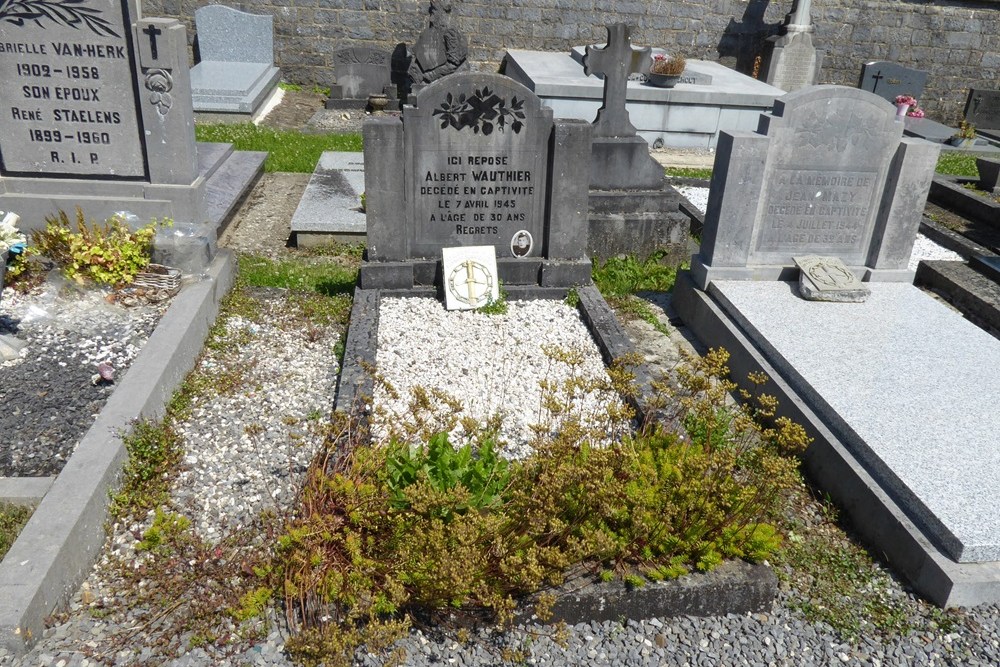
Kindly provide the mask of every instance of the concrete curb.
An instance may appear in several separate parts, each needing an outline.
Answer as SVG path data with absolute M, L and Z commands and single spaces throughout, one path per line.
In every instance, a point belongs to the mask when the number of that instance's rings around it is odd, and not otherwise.
M 0 645 L 21 656 L 43 632 L 45 618 L 69 599 L 88 574 L 106 540 L 104 527 L 109 501 L 108 492 L 116 482 L 126 455 L 120 436 L 137 417 L 160 418 L 174 390 L 193 367 L 222 300 L 233 284 L 234 262 L 230 252 L 221 250 L 206 272 L 209 278 L 186 287 L 174 300 L 157 327 L 41 502 L 0 566 Z

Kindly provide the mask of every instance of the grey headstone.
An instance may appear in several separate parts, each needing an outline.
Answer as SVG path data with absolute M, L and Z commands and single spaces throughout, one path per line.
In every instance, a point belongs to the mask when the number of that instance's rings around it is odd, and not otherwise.
M 980 189 L 998 194 L 1000 194 L 1000 159 L 979 157 L 976 160 L 979 176 L 979 185 Z
M 864 302 L 871 292 L 840 259 L 835 257 L 805 256 L 807 257 L 795 257 L 794 262 L 800 269 L 799 286 L 800 293 L 806 300 L 840 302 Z
M 268 65 L 273 65 L 273 17 L 268 15 L 254 15 L 221 5 L 208 5 L 195 10 L 195 17 L 200 57 L 202 61 L 257 63 Z
M 589 159 L 591 126 L 579 121 L 554 123 L 551 111 L 527 88 L 499 74 L 459 73 L 426 86 L 410 98 L 416 104 L 404 105 L 402 117 L 369 118 L 363 126 L 368 245 L 367 260 L 360 269 L 364 288 L 400 288 L 410 281 L 436 280 L 433 271 L 444 247 L 489 246 L 495 248 L 501 279 L 563 285 L 558 281 L 580 278 L 580 267 L 586 268 L 587 181 L 579 178 L 579 167 Z
M 334 73 L 343 99 L 367 99 L 369 95 L 383 93 L 387 86 L 390 86 L 390 73 L 391 55 L 389 51 L 368 47 L 353 47 L 335 50 L 333 54 Z
M 91 178 L 148 179 L 141 113 L 134 86 L 139 72 L 129 39 L 133 18 L 124 13 L 130 7 L 123 3 L 104 3 L 99 7 L 86 8 L 87 15 L 70 6 L 15 22 L 13 14 L 6 14 L 7 4 L 0 12 L 0 40 L 5 52 L 0 61 L 0 82 L 5 93 L 0 99 L 0 172 L 6 174 Z
M 977 130 L 985 130 L 1000 132 L 1000 91 L 994 90 L 970 89 L 964 112 L 966 120 L 976 126 Z
M 910 68 L 888 61 L 873 61 L 863 65 L 858 87 L 863 90 L 871 92 L 892 103 L 898 95 L 909 95 L 915 97 L 919 101 L 926 83 L 928 72 Z
M 894 107 L 869 92 L 838 86 L 817 86 L 791 93 L 777 100 L 773 114 L 762 114 L 757 133 L 723 133 L 713 175 L 700 253 L 693 265 L 693 274 L 703 289 L 711 279 L 740 278 L 791 278 L 794 255 L 819 255 L 840 258 L 850 269 L 864 273 L 864 279 L 908 280 L 907 262 L 916 234 L 916 226 L 931 183 L 939 146 L 918 140 L 902 139 L 903 123 L 896 119 Z
M 768 83 L 786 91 L 795 91 L 807 86 L 816 84 L 819 79 L 824 52 L 816 49 L 808 32 L 795 32 L 769 38 L 770 50 L 765 79 Z

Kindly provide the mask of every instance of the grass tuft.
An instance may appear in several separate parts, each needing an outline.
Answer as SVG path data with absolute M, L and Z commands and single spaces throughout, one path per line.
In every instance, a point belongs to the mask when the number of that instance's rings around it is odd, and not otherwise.
M 941 152 L 936 168 L 937 173 L 971 177 L 979 178 L 978 169 L 976 165 L 976 155 L 967 153 L 953 152 Z
M 354 133 L 308 135 L 297 131 L 288 131 L 258 126 L 248 123 L 236 124 L 217 124 L 195 125 L 197 141 L 232 143 L 236 150 L 265 151 L 269 154 L 265 163 L 265 172 L 283 172 L 312 173 L 323 151 L 362 151 L 362 135 Z
M 4 557 L 29 519 L 33 511 L 30 507 L 0 502 L 0 561 Z

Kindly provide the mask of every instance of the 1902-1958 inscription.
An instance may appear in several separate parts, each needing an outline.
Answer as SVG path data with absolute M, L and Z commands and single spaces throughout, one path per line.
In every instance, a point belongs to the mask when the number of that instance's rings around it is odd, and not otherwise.
M 4 173 L 124 178 L 142 178 L 146 175 L 139 113 L 136 106 L 135 67 L 131 44 L 127 2 L 118 0 L 90 0 L 83 5 L 48 1 L 60 5 L 58 12 L 37 12 L 10 4 L 0 10 L 0 83 L 5 91 L 0 100 L 0 156 Z

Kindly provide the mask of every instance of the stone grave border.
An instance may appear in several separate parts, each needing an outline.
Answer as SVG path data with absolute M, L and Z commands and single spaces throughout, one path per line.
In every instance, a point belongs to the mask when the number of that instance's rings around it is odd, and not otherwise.
M 654 617 L 687 615 L 698 616 L 768 612 L 777 594 L 777 578 L 770 566 L 734 560 L 726 562 L 710 573 L 693 573 L 671 581 L 652 583 L 632 591 L 621 582 L 608 583 L 571 581 L 556 591 L 557 597 L 550 622 L 576 623 L 627 618 L 638 620 Z M 373 394 L 374 384 L 370 369 L 375 369 L 380 298 L 384 296 L 441 298 L 436 288 L 392 289 L 366 289 L 356 287 L 334 403 L 334 411 L 347 414 Z M 636 350 L 613 312 L 597 288 L 593 284 L 577 287 L 580 315 L 599 348 L 605 363 Z M 506 284 L 508 300 L 564 299 L 569 288 Z M 638 401 L 631 402 L 641 420 L 648 414 L 652 375 L 644 363 L 634 369 L 639 392 Z M 530 603 L 517 612 L 520 618 L 531 617 Z
M 951 176 L 935 174 L 931 186 L 928 198 L 931 202 L 962 215 L 967 216 L 980 223 L 993 227 L 1000 227 L 1000 203 L 990 201 L 983 197 L 964 188 L 964 184 L 978 184 L 978 179 L 971 177 Z
M 107 538 L 105 530 L 110 489 L 116 485 L 127 455 L 120 436 L 138 418 L 161 418 L 172 394 L 195 364 L 222 301 L 233 285 L 236 264 L 230 251 L 222 249 L 205 272 L 206 278 L 181 289 L 144 346 L 57 477 L 8 483 L 0 479 L 0 497 L 38 506 L 0 565 L 0 644 L 19 657 L 43 634 L 45 619 L 57 608 L 66 604 L 88 575 Z
M 894 499 L 884 491 L 865 468 L 852 454 L 841 437 L 828 426 L 823 414 L 811 407 L 807 394 L 795 380 L 797 374 L 775 354 L 768 353 L 766 341 L 752 335 L 752 326 L 732 307 L 713 283 L 704 291 L 697 289 L 689 272 L 678 274 L 673 303 L 679 315 L 689 328 L 699 331 L 701 342 L 708 347 L 722 347 L 729 351 L 731 376 L 738 381 L 752 372 L 765 372 L 771 380 L 770 390 L 779 400 L 778 416 L 785 416 L 802 425 L 814 441 L 802 458 L 803 468 L 807 475 L 853 518 L 853 529 L 901 574 L 918 593 L 941 607 L 971 606 L 1000 600 L 1000 562 L 955 563 L 924 535 Z

